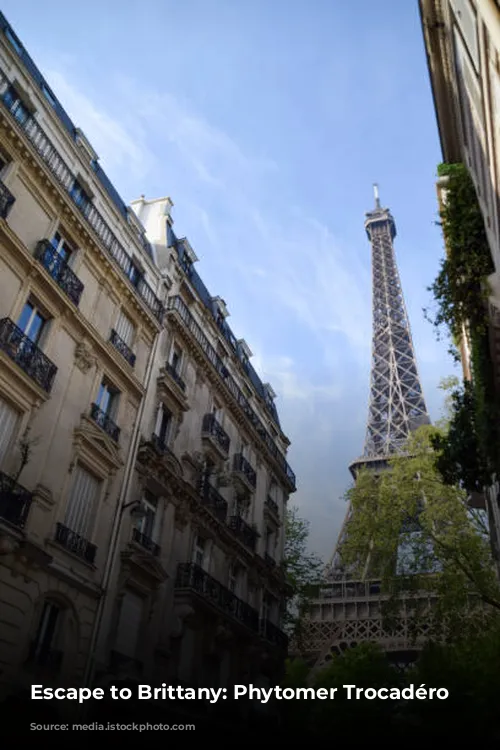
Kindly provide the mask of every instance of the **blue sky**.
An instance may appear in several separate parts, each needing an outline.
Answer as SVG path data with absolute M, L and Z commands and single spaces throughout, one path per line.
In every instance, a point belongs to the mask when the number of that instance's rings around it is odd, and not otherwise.
M 90 139 L 105 169 L 124 199 L 169 195 L 174 202 L 175 232 L 188 237 L 200 260 L 197 268 L 211 292 L 227 300 L 233 332 L 249 342 L 257 371 L 276 389 L 282 425 L 292 442 L 289 457 L 300 487 L 293 499 L 311 523 L 311 544 L 326 560 L 331 554 L 346 509 L 342 496 L 350 481 L 347 465 L 362 452 L 368 403 L 371 344 L 370 248 L 363 229 L 364 213 L 373 206 L 372 182 L 379 182 L 382 203 L 390 207 L 397 224 L 396 250 L 426 400 L 433 420 L 440 417 L 442 402 L 439 381 L 456 370 L 421 311 L 432 302 L 427 288 L 436 274 L 442 252 L 435 189 L 435 171 L 441 157 L 416 2 L 355 0 L 344 4 L 325 0 L 198 0 L 86 1 L 84 5 L 48 0 L 4 0 L 2 10 L 69 113 Z

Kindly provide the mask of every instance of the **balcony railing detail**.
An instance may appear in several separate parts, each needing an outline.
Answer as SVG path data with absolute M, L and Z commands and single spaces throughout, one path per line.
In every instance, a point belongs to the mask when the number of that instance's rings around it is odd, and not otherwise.
M 229 452 L 230 438 L 224 430 L 213 414 L 206 414 L 203 419 L 202 426 L 202 434 L 214 437 L 220 447 L 226 454 Z
M 268 494 L 265 501 L 265 505 L 275 516 L 279 517 L 279 508 L 277 502 L 269 495 Z
M 159 556 L 161 552 L 160 546 L 156 543 L 149 537 L 145 534 L 141 532 L 137 528 L 133 528 L 132 534 L 132 538 L 134 542 L 135 542 L 152 554 L 155 558 Z
M 164 314 L 164 309 L 162 304 L 146 281 L 141 276 L 135 284 L 134 277 L 134 268 L 131 258 L 116 237 L 108 224 L 94 205 L 87 201 L 82 201 L 78 192 L 74 190 L 76 178 L 47 135 L 35 118 L 31 115 L 20 121 L 15 118 L 11 106 L 5 100 L 3 96 L 10 83 L 4 72 L 0 69 L 0 102 L 12 116 L 14 122 L 20 128 L 59 184 L 71 198 L 106 250 L 134 288 L 139 296 L 157 319 L 161 322 Z
M 151 443 L 154 448 L 159 454 L 163 455 L 167 455 L 169 454 L 175 458 L 175 455 L 165 442 L 166 441 L 154 433 L 152 433 L 151 438 Z
M 202 504 L 210 510 L 220 521 L 225 522 L 227 516 L 228 506 L 227 502 L 214 487 L 206 481 L 201 484 L 200 496 Z
M 67 262 L 59 255 L 49 240 L 42 240 L 37 245 L 35 252 L 35 258 L 40 261 L 43 266 L 74 305 L 78 306 L 84 288 L 83 284 L 69 266 Z
M 32 494 L 22 486 L 18 484 L 9 476 L 0 471 L 0 518 L 20 528 L 24 528 L 27 520 L 32 500 Z
M 261 635 L 268 641 L 282 650 L 286 650 L 288 646 L 288 636 L 278 627 L 269 620 L 264 618 L 260 622 Z
M 271 455 L 280 465 L 292 488 L 296 488 L 296 478 L 294 473 L 272 438 L 251 406 L 236 382 L 232 377 L 201 328 L 193 317 L 182 299 L 176 295 L 168 300 L 168 309 L 177 312 L 185 325 L 199 345 L 207 358 L 211 363 L 242 410 L 253 425 Z
M 113 328 L 110 335 L 110 342 L 121 355 L 128 363 L 131 367 L 135 367 L 136 356 L 125 342 L 118 334 Z
M 107 413 L 101 410 L 97 404 L 93 403 L 91 407 L 90 415 L 92 420 L 112 438 L 115 442 L 119 442 L 120 429 L 113 421 Z
M 276 566 L 276 562 L 274 558 L 268 553 L 266 552 L 264 555 L 264 559 L 267 566 L 271 568 L 273 568 Z
M 3 318 L 0 322 L 0 349 L 6 353 L 34 382 L 46 392 L 50 393 L 57 370 L 55 366 L 29 337 L 8 318 Z
M 204 571 L 201 567 L 193 563 L 178 565 L 176 584 L 176 589 L 191 589 L 215 606 L 221 611 L 237 620 L 255 632 L 259 632 L 259 617 L 258 612 L 215 579 Z
M 165 370 L 174 381 L 180 388 L 184 393 L 186 389 L 186 385 L 184 381 L 180 376 L 175 368 L 172 364 L 167 362 L 165 365 Z
M 57 523 L 56 528 L 55 541 L 77 556 L 81 558 L 86 562 L 90 564 L 94 563 L 97 547 L 84 538 L 73 531 L 61 523 Z
M 228 523 L 229 527 L 245 546 L 247 546 L 251 551 L 255 551 L 256 543 L 259 536 L 258 532 L 248 524 L 246 522 L 241 516 L 231 516 Z
M 0 180 L 0 218 L 6 219 L 15 201 L 15 197 Z
M 233 471 L 243 474 L 251 486 L 254 488 L 256 487 L 256 472 L 246 458 L 241 454 L 235 454 L 233 461 Z

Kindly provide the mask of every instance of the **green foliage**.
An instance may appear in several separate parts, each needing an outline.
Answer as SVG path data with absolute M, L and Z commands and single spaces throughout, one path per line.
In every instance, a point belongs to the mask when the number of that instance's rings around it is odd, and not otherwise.
M 483 515 L 468 508 L 466 491 L 444 481 L 438 468 L 440 455 L 433 445 L 444 437 L 436 427 L 423 426 L 412 435 L 408 442 L 406 455 L 398 455 L 391 460 L 389 469 L 376 476 L 368 470 L 361 472 L 356 485 L 347 492 L 353 511 L 348 536 L 342 551 L 343 563 L 372 578 L 380 578 L 388 598 L 386 618 L 397 615 L 401 595 L 424 590 L 437 599 L 432 621 L 438 634 L 445 627 L 448 634 L 461 630 L 476 617 L 488 619 L 493 611 L 500 610 L 500 588 L 493 566 L 488 532 Z M 415 599 L 413 605 L 413 620 L 415 627 L 422 618 L 428 619 L 428 613 L 419 610 L 419 600 Z M 370 558 L 367 572 L 363 570 L 367 555 L 373 547 L 378 555 Z M 396 569 L 396 555 L 400 565 Z
M 297 507 L 293 506 L 287 508 L 285 520 L 285 542 L 283 566 L 286 580 L 291 594 L 289 598 L 288 605 L 284 620 L 285 630 L 300 643 L 301 628 L 303 617 L 307 612 L 315 584 L 319 581 L 323 567 L 323 562 L 315 553 L 311 553 L 308 549 L 309 531 L 309 522 L 301 517 Z

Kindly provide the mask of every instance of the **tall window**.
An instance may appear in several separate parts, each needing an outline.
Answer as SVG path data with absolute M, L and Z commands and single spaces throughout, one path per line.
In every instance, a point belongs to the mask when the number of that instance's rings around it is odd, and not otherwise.
M 4 400 L 0 398 L 0 468 L 12 442 L 19 420 L 19 413 L 14 409 Z
M 275 546 L 274 542 L 275 540 L 275 536 L 274 532 L 271 528 L 267 527 L 266 529 L 265 546 L 266 544 L 265 552 L 272 557 L 274 557 L 275 550 Z
M 172 413 L 161 403 L 158 410 L 156 425 L 155 426 L 155 433 L 161 445 L 168 446 L 172 431 L 173 417 Z
M 100 386 L 97 398 L 95 403 L 102 412 L 111 418 L 115 418 L 117 410 L 120 392 L 112 385 L 111 385 L 107 379 L 103 379 Z
M 261 617 L 264 621 L 269 619 L 270 611 L 270 602 L 268 596 L 265 594 L 263 594 L 262 601 L 261 613 Z
M 206 540 L 198 535 L 195 539 L 194 543 L 193 552 L 193 562 L 201 568 L 206 569 L 207 558 L 206 549 Z
M 140 533 L 152 541 L 156 541 L 156 537 L 158 530 L 158 500 L 152 493 L 145 491 L 141 500 L 141 504 L 144 515 L 139 519 L 138 519 L 136 527 Z
M 33 301 L 27 301 L 17 321 L 17 325 L 30 340 L 35 344 L 39 343 L 42 333 L 48 321 L 47 316 L 40 311 L 37 304 Z
M 229 590 L 237 596 L 239 596 L 239 581 L 240 577 L 239 572 L 237 565 L 233 564 L 229 566 L 228 579 L 228 586 Z
M 115 327 L 116 332 L 122 341 L 130 348 L 131 348 L 134 341 L 135 333 L 135 327 L 131 320 L 127 316 L 123 311 L 120 311 L 119 317 Z
M 83 538 L 88 540 L 91 530 L 91 522 L 96 509 L 100 494 L 101 482 L 93 475 L 79 465 L 74 468 L 73 475 L 73 480 L 64 520 L 64 525 L 71 530 Z
M 82 186 L 77 180 L 75 180 L 71 189 L 70 194 L 73 200 L 78 207 L 84 213 L 90 205 L 91 199 Z
M 144 614 L 144 599 L 140 596 L 131 591 L 126 591 L 122 598 L 117 631 L 115 642 L 115 650 L 122 654 L 131 658 L 136 658 L 137 647 Z
M 30 111 L 23 102 L 19 94 L 14 86 L 9 86 L 3 96 L 4 103 L 20 125 L 24 125 L 30 116 Z
M 68 262 L 72 254 L 72 249 L 70 243 L 58 232 L 56 232 L 53 237 L 51 241 L 52 246 L 54 249 L 55 253 L 62 262 Z
M 171 355 L 170 364 L 174 372 L 179 374 L 182 361 L 182 351 L 178 345 L 174 345 L 172 351 Z
M 128 272 L 128 276 L 130 280 L 134 286 L 138 286 L 139 283 L 143 277 L 143 272 L 137 263 L 131 261 L 130 267 Z
M 62 618 L 62 611 L 57 605 L 51 602 L 45 602 L 43 608 L 37 632 L 32 648 L 32 659 L 37 663 L 43 665 L 48 662 L 53 651 L 58 637 Z

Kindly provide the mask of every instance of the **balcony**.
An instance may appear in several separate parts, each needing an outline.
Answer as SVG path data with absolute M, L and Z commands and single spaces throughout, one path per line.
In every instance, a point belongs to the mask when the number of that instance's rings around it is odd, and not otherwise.
M 244 521 L 244 519 L 240 516 L 231 516 L 228 523 L 229 527 L 236 537 L 249 549 L 253 552 L 255 552 L 256 543 L 259 536 L 258 532 Z
M 259 619 L 258 612 L 245 602 L 240 599 L 227 588 L 207 573 L 199 566 L 193 563 L 178 565 L 175 589 L 180 590 L 186 589 L 193 591 L 204 600 L 214 606 L 225 615 L 233 618 L 256 633 L 259 633 Z
M 97 547 L 61 523 L 57 523 L 56 528 L 55 541 L 70 552 L 90 564 L 94 563 Z
M 213 448 L 218 456 L 222 458 L 227 458 L 230 444 L 230 438 L 224 430 L 213 414 L 206 414 L 203 419 L 202 426 L 202 439 L 208 442 Z
M 181 378 L 176 369 L 172 364 L 167 362 L 165 365 L 165 371 L 179 387 L 184 393 L 186 390 L 186 385 L 183 379 Z
M 21 529 L 25 527 L 32 501 L 32 494 L 22 486 L 18 484 L 10 477 L 2 472 L 0 472 L 0 518 Z
M 152 541 L 152 539 L 138 530 L 137 528 L 133 528 L 132 535 L 132 540 L 155 557 L 160 557 L 161 549 L 159 545 Z
M 144 278 L 134 276 L 134 268 L 131 258 L 116 237 L 109 225 L 94 205 L 87 201 L 81 199 L 81 192 L 74 189 L 77 182 L 76 176 L 72 172 L 34 116 L 30 115 L 20 121 L 16 118 L 12 103 L 4 99 L 3 95 L 10 82 L 4 72 L 0 69 L 0 105 L 8 111 L 15 126 L 21 129 L 25 137 L 39 157 L 45 164 L 58 184 L 71 199 L 75 206 L 107 252 L 139 297 L 159 322 L 162 322 L 164 315 L 164 307 Z
M 271 457 L 276 461 L 284 475 L 291 492 L 296 490 L 296 479 L 294 473 L 261 421 L 250 405 L 248 401 L 209 341 L 202 329 L 193 317 L 187 306 L 179 296 L 169 298 L 168 305 L 168 313 L 179 317 L 183 326 L 191 335 L 221 379 L 235 400 L 237 404 L 252 424 Z
M 34 257 L 38 260 L 74 305 L 78 307 L 79 303 L 84 287 L 82 283 L 71 269 L 66 261 L 60 256 L 52 245 L 48 240 L 44 239 L 37 244 Z
M 264 555 L 264 560 L 267 566 L 271 568 L 273 568 L 276 566 L 276 562 L 274 558 L 270 554 L 266 552 Z
M 202 484 L 200 492 L 200 499 L 203 506 L 207 508 L 223 523 L 226 521 L 228 506 L 227 502 L 214 487 L 207 482 Z
M 260 630 L 262 637 L 280 649 L 285 651 L 288 647 L 288 636 L 268 619 L 262 619 L 260 622 Z
M 13 195 L 4 184 L 0 180 L 0 218 L 6 219 L 15 201 L 15 197 Z
M 253 492 L 256 487 L 256 472 L 246 458 L 241 454 L 236 454 L 233 459 L 233 472 L 237 480 L 242 484 L 243 488 Z
M 18 328 L 14 322 L 8 318 L 2 318 L 0 322 L 0 349 L 14 362 L 41 388 L 49 394 L 58 368 L 46 356 L 37 345 Z
M 129 347 L 120 337 L 116 331 L 112 328 L 110 336 L 110 342 L 132 368 L 135 366 L 136 356 Z
M 120 429 L 113 421 L 108 414 L 101 410 L 97 404 L 93 403 L 91 406 L 90 417 L 113 441 L 118 442 L 120 434 Z

